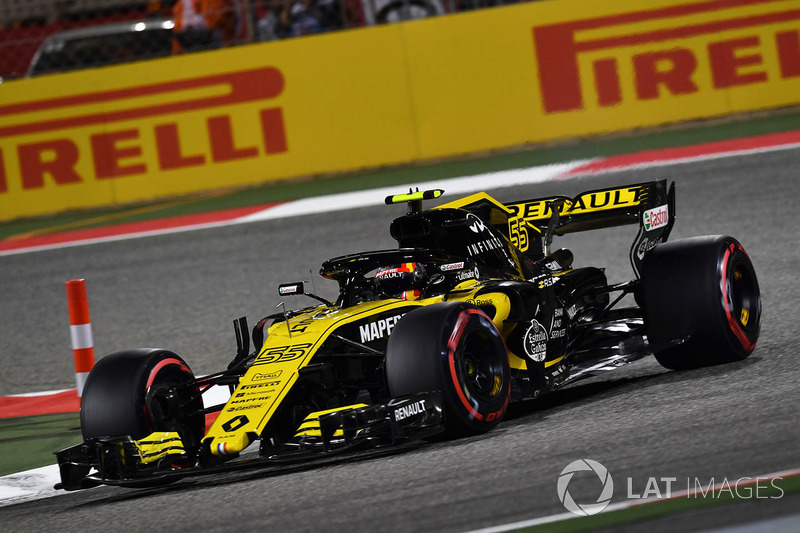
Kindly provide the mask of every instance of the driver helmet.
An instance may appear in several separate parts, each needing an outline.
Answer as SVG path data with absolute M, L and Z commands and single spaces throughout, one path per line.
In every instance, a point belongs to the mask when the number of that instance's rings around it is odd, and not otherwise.
M 380 268 L 376 273 L 374 278 L 376 289 L 386 297 L 407 300 L 418 300 L 421 296 L 421 289 L 423 286 L 425 278 L 425 271 L 423 265 L 416 263 L 405 263 L 398 265 L 394 265 Z

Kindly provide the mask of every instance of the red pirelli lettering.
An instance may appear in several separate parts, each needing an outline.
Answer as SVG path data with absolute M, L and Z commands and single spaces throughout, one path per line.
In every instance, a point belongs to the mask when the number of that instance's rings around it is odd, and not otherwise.
M 578 60 L 581 54 L 716 34 L 732 30 L 751 28 L 800 19 L 800 9 L 780 9 L 788 3 L 783 0 L 713 0 L 534 27 L 533 36 L 543 108 L 547 114 L 583 109 L 584 103 Z M 674 94 L 684 94 L 697 84 L 686 77 L 691 61 L 684 51 L 668 56 L 635 56 L 634 61 L 635 77 L 647 85 L 637 89 L 639 97 L 650 98 L 661 86 Z M 746 44 L 739 43 L 715 48 L 711 60 L 716 62 L 719 83 L 747 84 L 762 81 L 760 72 L 742 72 L 741 68 L 753 64 L 761 58 L 758 54 L 737 55 L 737 48 L 747 48 Z M 602 106 L 611 106 L 622 102 L 617 65 L 608 58 L 598 58 L 593 65 L 598 102 Z M 777 42 L 783 78 L 800 74 L 800 46 L 794 32 L 777 35 Z M 583 31 L 619 27 L 621 32 L 626 24 L 663 20 L 664 28 L 644 32 L 626 33 L 609 37 L 580 40 L 579 33 Z M 752 5 L 773 5 L 779 10 L 752 16 L 734 16 L 725 19 L 725 10 Z M 681 23 L 679 17 L 719 12 L 719 20 L 700 23 Z
M 782 78 L 786 79 L 800 76 L 800 31 L 794 31 L 780 32 L 776 34 L 776 44 L 777 48 L 781 74 Z
M 158 149 L 159 168 L 162 170 L 169 170 L 187 167 L 205 165 L 206 159 L 203 154 L 183 155 L 178 132 L 178 124 L 172 123 L 167 124 L 158 125 L 154 128 L 154 132 Z
M 207 121 L 212 156 L 213 162 L 221 162 L 247 158 L 257 157 L 259 153 L 257 147 L 252 146 L 248 147 L 237 148 L 234 141 L 232 125 L 230 116 L 225 115 L 221 116 L 210 117 Z
M 77 108 L 74 116 L 62 118 L 29 122 L 13 125 L 0 126 L 0 138 L 18 135 L 45 132 L 77 127 L 109 123 L 198 110 L 275 98 L 282 93 L 284 86 L 284 77 L 278 69 L 271 67 L 254 69 L 217 75 L 200 77 L 108 91 L 92 92 L 78 95 L 0 106 L 0 118 L 22 114 L 60 109 Z M 180 99 L 170 102 L 147 105 L 125 104 L 126 100 L 151 96 L 163 96 L 190 90 L 218 86 L 225 88 L 225 94 L 209 97 Z M 98 103 L 114 103 L 117 108 L 107 112 L 81 113 L 80 106 Z
M 751 72 L 747 74 L 741 72 L 741 67 L 764 64 L 761 54 L 755 53 L 739 53 L 759 46 L 760 42 L 758 37 L 742 38 L 709 44 L 708 46 L 712 77 L 714 87 L 718 89 L 759 82 L 767 81 L 767 73 L 763 71 Z
M 23 189 L 35 189 L 44 187 L 45 176 L 50 175 L 57 184 L 62 185 L 77 183 L 81 183 L 81 177 L 75 169 L 80 155 L 78 147 L 75 143 L 67 139 L 58 139 L 56 140 L 30 144 L 23 144 L 18 146 L 18 153 L 22 185 Z
M 284 90 L 284 77 L 277 68 L 265 67 L 255 69 L 109 91 L 103 91 L 0 106 L 0 138 L 82 127 L 93 127 L 85 134 L 88 148 L 75 140 L 74 132 L 65 132 L 43 142 L 27 143 L 22 138 L 17 140 L 16 153 L 21 189 L 26 190 L 43 188 L 48 180 L 58 186 L 84 183 L 77 169 L 93 164 L 94 175 L 85 179 L 105 180 L 145 174 L 152 170 L 169 171 L 284 153 L 289 150 L 282 108 L 258 105 L 263 101 L 277 98 Z M 261 127 L 261 138 L 235 139 L 234 117 L 226 108 L 240 103 L 254 103 L 259 106 L 248 119 Z M 184 144 L 179 119 L 166 118 L 177 113 L 206 110 L 206 142 L 193 131 L 191 150 Z M 156 145 L 151 147 L 146 127 L 133 121 L 163 115 L 168 116 L 150 129 Z M 0 150 L 0 194 L 8 193 L 6 155 Z M 37 119 L 35 112 L 58 111 L 59 118 Z M 102 112 L 87 111 L 86 105 L 103 103 Z M 120 125 L 114 130 L 114 122 L 131 121 L 130 125 Z M 196 96 L 200 88 L 213 96 Z M 143 103 L 141 97 L 159 96 Z
M 265 150 L 267 154 L 271 154 L 284 153 L 288 151 L 288 145 L 286 137 L 286 129 L 284 123 L 283 114 L 280 108 L 263 109 L 260 114 Z
M 120 160 L 142 156 L 141 146 L 135 145 L 124 147 L 119 146 L 122 141 L 139 140 L 139 130 L 129 130 L 92 135 L 90 139 L 96 176 L 97 179 L 107 179 L 146 173 L 147 169 L 145 163 L 136 163 L 123 166 Z
M 638 54 L 633 57 L 634 70 L 636 74 L 636 85 L 637 95 L 640 100 L 654 99 L 659 97 L 659 87 L 663 85 L 672 94 L 686 94 L 698 91 L 698 88 L 691 78 L 697 67 L 697 60 L 690 50 L 681 48 L 667 51 Z
M 618 73 L 617 62 L 616 58 L 611 58 L 596 61 L 593 66 L 594 70 L 595 78 L 597 80 L 596 87 L 598 94 L 598 101 L 601 106 L 612 106 L 621 103 L 622 99 L 622 89 Z

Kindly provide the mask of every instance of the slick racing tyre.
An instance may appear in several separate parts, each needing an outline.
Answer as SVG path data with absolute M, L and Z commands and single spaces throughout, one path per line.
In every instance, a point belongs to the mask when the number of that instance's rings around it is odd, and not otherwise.
M 758 283 L 753 265 L 742 246 L 734 238 L 727 236 L 702 236 L 661 244 L 649 252 L 643 263 L 642 276 L 642 290 L 645 324 L 649 342 L 660 364 L 671 369 L 685 369 L 744 360 L 754 350 L 759 334 L 762 308 Z
M 510 371 L 506 347 L 499 331 L 484 312 L 463 302 L 446 302 L 425 307 L 412 311 L 397 323 L 388 341 L 386 360 L 386 373 L 389 392 L 394 397 L 438 390 L 442 391 L 444 399 L 444 423 L 447 436 L 460 436 L 484 433 L 495 427 L 505 413 L 510 393 Z
M 100 437 L 130 436 L 138 440 L 156 431 L 178 431 L 187 450 L 197 450 L 204 431 L 203 401 L 196 386 L 192 385 L 180 386 L 195 380 L 190 369 L 180 357 L 169 351 L 158 349 L 138 349 L 110 354 L 99 360 L 89 374 L 83 392 L 81 403 L 81 426 L 84 439 Z

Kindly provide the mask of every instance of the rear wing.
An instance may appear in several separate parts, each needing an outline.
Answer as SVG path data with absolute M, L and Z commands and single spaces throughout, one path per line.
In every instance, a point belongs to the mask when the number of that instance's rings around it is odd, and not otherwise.
M 630 259 L 635 275 L 639 278 L 641 265 L 646 253 L 657 245 L 666 241 L 675 221 L 674 183 L 668 187 L 665 180 L 584 192 L 574 197 L 556 196 L 512 202 L 504 204 L 517 218 L 540 230 L 545 240 L 546 254 L 553 235 L 564 235 L 569 233 L 638 223 L 639 230 L 630 252 Z

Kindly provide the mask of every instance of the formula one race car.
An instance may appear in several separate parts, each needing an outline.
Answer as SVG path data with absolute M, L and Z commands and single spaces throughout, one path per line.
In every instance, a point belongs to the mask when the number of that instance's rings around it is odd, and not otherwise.
M 57 452 L 62 482 L 55 487 L 72 490 L 103 484 L 145 486 L 173 481 L 182 477 L 254 465 L 268 466 L 367 453 L 443 434 L 448 437 L 481 434 L 498 425 L 509 403 L 533 397 L 652 354 L 666 368 L 681 369 L 744 360 L 754 349 L 760 330 L 761 302 L 755 271 L 741 244 L 729 236 L 705 236 L 665 243 L 675 221 L 674 187 L 660 181 L 586 192 L 574 198 L 558 196 L 502 204 L 483 192 L 423 211 L 422 201 L 439 197 L 443 190 L 411 192 L 386 198 L 387 204 L 408 202 L 408 213 L 392 221 L 390 231 L 400 248 L 341 256 L 324 262 L 320 274 L 339 283 L 339 296 L 334 303 L 307 292 L 303 281 L 279 285 L 279 295 L 305 295 L 320 302 L 310 307 L 274 314 L 258 321 L 250 334 L 245 317 L 234 321 L 238 350 L 226 370 L 197 379 L 180 356 L 160 348 L 117 352 L 99 360 L 86 381 L 81 404 L 83 443 Z M 639 225 L 630 253 L 634 280 L 610 286 L 601 267 L 574 267 L 571 251 L 551 248 L 554 236 L 623 224 Z M 229 386 L 232 394 L 226 404 L 206 408 L 201 395 L 213 385 Z M 205 417 L 213 412 L 219 414 L 206 432 Z

